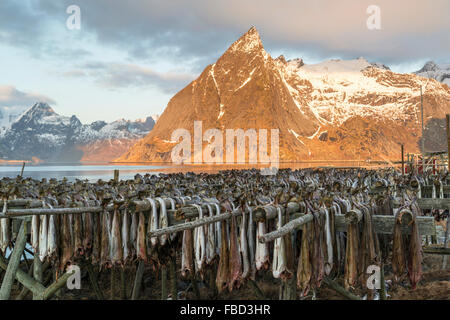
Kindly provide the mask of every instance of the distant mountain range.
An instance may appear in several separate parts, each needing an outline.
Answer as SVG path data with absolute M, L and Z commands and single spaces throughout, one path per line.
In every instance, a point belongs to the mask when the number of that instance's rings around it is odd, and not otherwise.
M 335 59 L 316 64 L 304 64 L 301 59 L 286 61 L 284 57 L 273 58 L 265 50 L 257 30 L 253 28 L 232 44 L 216 62 L 206 67 L 199 77 L 189 84 L 172 98 L 152 131 L 117 160 L 126 162 L 143 161 L 171 161 L 171 151 L 177 142 L 171 140 L 171 134 L 178 128 L 188 129 L 193 137 L 194 120 L 203 120 L 203 132 L 211 128 L 222 130 L 229 129 L 279 129 L 280 149 L 280 160 L 285 161 L 326 160 L 398 160 L 400 156 L 400 145 L 404 143 L 406 152 L 419 152 L 420 118 L 420 86 L 424 87 L 424 119 L 428 122 L 433 119 L 443 119 L 450 110 L 450 87 L 445 84 L 448 70 L 430 63 L 417 73 L 402 74 L 393 72 L 380 63 L 370 63 L 366 59 L 344 60 Z
M 90 124 L 82 124 L 78 118 L 74 115 L 70 117 L 59 115 L 46 103 L 37 103 L 24 112 L 8 127 L 0 129 L 0 159 L 7 160 L 25 160 L 38 159 L 46 161 L 109 161 L 119 156 L 125 152 L 138 140 L 150 132 L 155 124 L 154 116 L 141 120 L 131 121 L 122 119 L 109 123 L 102 121 L 96 121 Z
M 450 86 L 450 63 L 448 64 L 437 65 L 434 61 L 430 61 L 425 64 L 423 68 L 418 71 L 414 72 L 416 74 L 423 77 L 434 79 L 438 81 L 446 84 Z

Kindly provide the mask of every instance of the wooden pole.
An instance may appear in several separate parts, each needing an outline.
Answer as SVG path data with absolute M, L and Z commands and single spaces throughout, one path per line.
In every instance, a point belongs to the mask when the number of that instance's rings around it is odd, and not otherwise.
M 446 114 L 446 129 L 447 137 L 448 155 L 448 171 L 450 174 L 450 114 Z
M 23 162 L 21 170 L 20 177 L 23 177 L 23 174 L 25 166 L 25 162 Z
M 114 171 L 114 181 L 117 182 L 119 181 L 119 171 L 120 170 L 116 169 Z
M 340 294 L 346 298 L 352 300 L 361 300 L 361 298 L 357 296 L 346 290 L 341 286 L 334 281 L 328 278 L 324 278 L 323 280 L 327 286 L 328 286 L 333 289 Z
M 161 300 L 167 300 L 167 268 L 166 266 L 162 266 L 161 269 Z
M 87 270 L 91 285 L 95 293 L 98 300 L 102 300 L 104 299 L 103 294 L 100 288 L 98 283 L 98 279 L 95 273 L 92 265 L 91 262 L 87 262 L 86 261 L 85 266 Z
M 1 286 L 0 293 L 0 300 L 8 300 L 10 297 L 12 285 L 14 280 L 16 276 L 16 273 L 18 269 L 21 257 L 25 247 L 26 241 L 26 222 L 22 221 L 14 248 L 12 252 L 10 257 L 8 266 Z
M 174 253 L 171 258 L 170 263 L 169 269 L 170 277 L 170 285 L 172 300 L 177 300 L 178 298 L 177 282 L 176 269 L 176 253 Z
M 120 296 L 122 300 L 126 300 L 127 299 L 126 288 L 126 280 L 124 267 L 123 267 L 121 268 L 120 269 Z
M 110 270 L 110 300 L 114 300 L 115 298 L 115 266 L 112 266 Z
M 402 170 L 402 175 L 406 174 L 405 173 L 405 169 L 404 156 L 404 146 L 402 143 L 401 148 L 401 154 Z
M 52 298 L 64 285 L 66 285 L 68 278 L 74 274 L 75 270 L 71 271 L 73 272 L 67 272 L 56 281 L 53 283 L 47 288 L 45 290 L 42 294 L 42 300 L 48 300 Z
M 141 287 L 143 275 L 144 273 L 145 265 L 143 261 L 139 261 L 134 282 L 133 290 L 132 293 L 131 300 L 136 300 L 139 298 Z
M 23 286 L 27 288 L 34 294 L 42 294 L 42 293 L 45 289 L 45 288 L 42 284 L 38 282 L 25 272 L 23 270 L 19 269 L 18 269 L 16 273 L 15 277 Z M 0 266 L 3 270 L 7 270 L 8 266 L 8 262 L 4 257 L 0 256 Z
M 42 263 L 39 258 L 39 255 L 36 251 L 34 254 L 33 271 L 33 273 L 34 279 L 38 282 L 42 284 L 43 282 L 43 267 Z M 35 300 L 40 299 L 40 295 L 36 294 L 33 294 L 33 300 Z

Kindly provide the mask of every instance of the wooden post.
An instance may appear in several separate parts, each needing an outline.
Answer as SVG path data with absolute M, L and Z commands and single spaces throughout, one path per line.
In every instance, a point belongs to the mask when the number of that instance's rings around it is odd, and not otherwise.
M 39 255 L 36 251 L 34 254 L 33 271 L 33 275 L 35 280 L 42 284 L 43 284 L 43 268 L 42 263 L 39 258 Z M 38 294 L 33 294 L 33 300 L 41 299 L 40 298 Z
M 8 300 L 10 297 L 12 285 L 14 280 L 16 276 L 16 273 L 18 269 L 21 257 L 25 247 L 26 241 L 26 222 L 22 221 L 14 248 L 12 252 L 10 257 L 8 266 L 1 286 L 0 293 L 0 300 Z
M 177 282 L 176 269 L 176 253 L 174 253 L 171 258 L 170 261 L 169 269 L 170 277 L 170 288 L 172 299 L 173 300 L 177 300 L 178 298 Z
M 110 272 L 110 300 L 114 300 L 115 298 L 115 266 L 112 266 Z
M 20 176 L 21 177 L 23 177 L 24 167 L 25 169 L 25 162 L 23 162 L 21 171 Z
M 134 282 L 133 290 L 132 293 L 131 300 L 137 300 L 139 296 L 141 288 L 141 285 L 145 267 L 145 265 L 143 261 L 139 261 Z
M 126 288 L 126 282 L 124 266 L 120 268 L 120 296 L 122 300 L 126 300 L 127 299 Z
M 91 262 L 86 262 L 86 264 L 85 264 L 92 287 L 95 293 L 98 300 L 102 300 L 104 299 L 103 294 L 98 284 L 98 280 L 97 277 L 94 272 Z
M 361 300 L 361 298 L 344 289 L 344 288 L 332 280 L 328 278 L 324 278 L 323 280 L 327 286 L 328 286 L 333 289 L 340 294 L 348 299 L 353 300 Z
M 119 180 L 119 171 L 120 170 L 116 169 L 114 171 L 114 181 L 118 182 Z
M 166 266 L 162 266 L 161 269 L 161 300 L 167 300 L 167 268 Z
M 402 174 L 403 176 L 405 172 L 404 168 L 405 170 L 404 155 L 404 146 L 402 143 L 401 148 L 401 154 L 402 170 Z
M 448 171 L 450 174 L 450 114 L 446 114 L 446 129 L 447 137 L 448 155 Z

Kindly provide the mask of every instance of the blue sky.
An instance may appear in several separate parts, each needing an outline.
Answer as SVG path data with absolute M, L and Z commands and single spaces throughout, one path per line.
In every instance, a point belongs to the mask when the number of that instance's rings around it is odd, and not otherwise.
M 66 115 L 76 114 L 82 122 L 91 122 L 100 119 L 110 121 L 120 118 L 135 119 L 162 112 L 172 96 L 190 82 L 210 63 L 214 62 L 227 47 L 253 25 L 259 30 L 266 49 L 273 57 L 284 53 L 286 58 L 303 58 L 306 63 L 315 63 L 332 58 L 348 59 L 363 56 L 370 61 L 384 63 L 396 72 L 410 72 L 420 69 L 428 59 L 444 64 L 450 62 L 449 20 L 450 2 L 445 0 L 423 1 L 384 1 L 346 0 L 339 1 L 249 0 L 210 1 L 198 0 L 145 1 L 91 0 L 52 1 L 48 0 L 0 0 L 0 108 L 24 109 L 38 100 L 48 101 L 58 113 Z M 366 26 L 367 15 L 366 8 L 373 3 L 381 8 L 381 30 L 368 30 Z M 70 30 L 66 27 L 67 7 L 74 4 L 81 8 L 81 30 Z

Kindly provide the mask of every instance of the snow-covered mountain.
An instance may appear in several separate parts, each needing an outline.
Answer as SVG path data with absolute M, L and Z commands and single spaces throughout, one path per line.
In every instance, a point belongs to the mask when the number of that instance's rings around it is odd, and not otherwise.
M 450 88 L 435 80 L 429 80 L 417 75 L 394 73 L 382 64 L 372 63 L 363 58 L 351 60 L 331 60 L 316 64 L 307 65 L 300 59 L 288 61 L 282 56 L 274 59 L 265 50 L 257 30 L 253 28 L 232 44 L 214 64 L 207 66 L 198 78 L 189 84 L 172 98 L 152 131 L 129 150 L 117 161 L 171 161 L 171 151 L 175 144 L 171 139 L 171 135 L 176 129 L 183 128 L 189 130 L 192 137 L 194 120 L 203 120 L 203 132 L 209 129 L 279 129 L 280 157 L 281 161 L 366 159 L 379 160 L 398 160 L 400 156 L 400 144 L 404 144 L 406 152 L 417 152 L 420 133 L 420 86 L 424 87 L 424 117 L 427 122 L 434 118 L 445 118 L 445 114 L 450 112 Z
M 436 63 L 432 61 L 428 61 L 424 66 L 423 68 L 418 71 L 414 72 L 416 74 L 423 77 L 434 79 L 438 81 L 446 84 L 450 86 L 450 63 L 448 64 L 437 65 Z
M 144 136 L 153 128 L 155 122 L 151 116 L 143 120 L 131 121 L 122 119 L 109 123 L 102 121 L 96 121 L 90 124 L 82 124 L 75 115 L 69 117 L 57 114 L 47 103 L 37 103 L 24 112 L 7 128 L 0 131 L 0 158 L 10 160 L 14 159 L 27 160 L 33 157 L 43 160 L 58 161 L 77 161 L 81 160 L 102 161 L 109 161 L 126 151 L 131 145 Z

